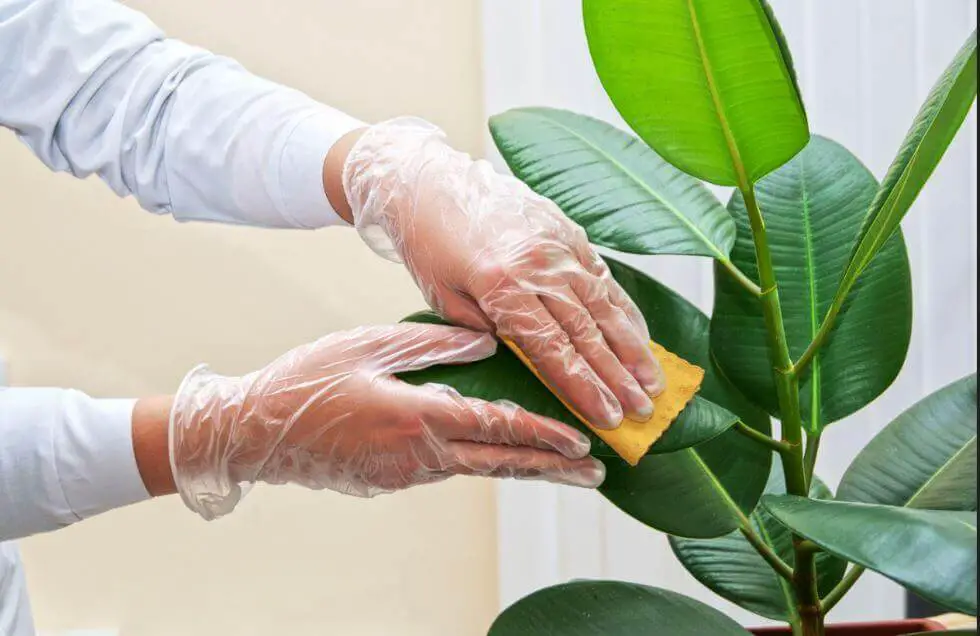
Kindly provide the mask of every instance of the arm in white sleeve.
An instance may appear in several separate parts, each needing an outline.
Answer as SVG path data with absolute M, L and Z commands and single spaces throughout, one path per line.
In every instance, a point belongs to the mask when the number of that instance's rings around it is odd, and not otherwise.
M 10 128 L 48 167 L 82 177 L 95 173 L 121 196 L 132 194 L 145 209 L 158 213 L 170 213 L 179 220 L 201 220 L 272 227 L 318 227 L 342 222 L 327 200 L 322 184 L 323 160 L 335 140 L 365 124 L 295 91 L 251 75 L 236 62 L 166 37 L 147 17 L 111 0 L 0 0 L 0 126 Z
M 94 515 L 149 498 L 136 464 L 132 440 L 132 415 L 134 400 L 93 399 L 77 391 L 45 388 L 0 388 L 0 542 L 56 529 Z

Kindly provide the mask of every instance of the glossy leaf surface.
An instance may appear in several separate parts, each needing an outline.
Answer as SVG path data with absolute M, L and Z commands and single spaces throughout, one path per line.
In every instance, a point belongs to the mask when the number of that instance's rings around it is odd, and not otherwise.
M 977 508 L 977 375 L 972 374 L 928 396 L 900 415 L 878 434 L 858 455 L 846 471 L 839 488 L 839 498 L 843 500 L 920 508 L 971 511 Z
M 727 258 L 734 240 L 735 227 L 727 211 L 704 185 L 666 162 L 640 140 L 600 120 L 567 111 L 547 108 L 520 108 L 491 117 L 490 130 L 498 149 L 513 173 L 538 193 L 552 200 L 571 218 L 585 229 L 592 243 L 625 252 L 643 254 L 683 254 Z
M 796 85 L 788 50 L 768 6 L 758 0 L 583 0 L 583 15 L 590 52 L 602 85 L 622 117 L 639 136 L 668 161 L 693 176 L 724 186 L 753 182 L 783 164 L 804 147 L 809 135 L 805 113 Z
M 780 496 L 766 495 L 761 503 L 779 522 L 828 551 L 852 562 L 878 572 L 910 589 L 926 599 L 953 610 L 973 615 L 977 613 L 977 546 L 976 513 L 924 510 L 861 503 L 820 501 L 785 495 Z
M 749 632 L 720 612 L 698 601 L 674 592 L 632 583 L 613 581 L 574 581 L 540 590 L 516 602 L 499 615 L 488 632 L 488 636 L 611 636 L 634 636 L 638 634 L 655 633 L 676 636 L 748 636 Z

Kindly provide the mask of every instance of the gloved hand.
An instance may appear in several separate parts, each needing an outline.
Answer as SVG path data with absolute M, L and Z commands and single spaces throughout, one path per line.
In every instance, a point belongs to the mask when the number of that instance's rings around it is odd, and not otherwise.
M 241 377 L 223 377 L 201 366 L 188 373 L 175 397 L 170 418 L 170 457 L 174 480 L 186 505 L 209 520 L 230 512 L 244 494 L 241 485 L 255 482 L 294 483 L 316 489 L 327 488 L 351 495 L 368 496 L 441 480 L 459 474 L 546 480 L 592 488 L 604 479 L 604 465 L 588 456 L 589 440 L 575 429 L 504 402 L 492 403 L 463 397 L 449 387 L 437 385 L 412 386 L 394 377 L 397 373 L 421 369 L 432 365 L 471 362 L 493 355 L 497 343 L 487 334 L 441 325 L 405 324 L 363 328 L 333 334 L 288 352 L 263 369 Z
M 403 261 L 433 309 L 454 323 L 512 338 L 562 396 L 596 425 L 611 428 L 619 424 L 624 412 L 644 418 L 653 412 L 647 393 L 656 394 L 664 389 L 664 375 L 648 346 L 649 334 L 642 315 L 589 244 L 583 229 L 568 219 L 551 201 L 538 195 L 517 179 L 495 172 L 490 165 L 449 148 L 440 130 L 417 119 L 398 119 L 369 128 L 350 151 L 343 170 L 343 185 L 359 233 L 374 250 L 390 259 Z

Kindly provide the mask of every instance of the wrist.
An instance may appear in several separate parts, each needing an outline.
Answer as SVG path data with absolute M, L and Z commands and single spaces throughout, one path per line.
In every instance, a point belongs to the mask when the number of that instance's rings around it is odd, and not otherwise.
M 170 412 L 173 404 L 173 396 L 156 396 L 138 400 L 133 408 L 132 423 L 133 449 L 138 471 L 148 493 L 153 497 L 177 493 L 170 462 L 168 437 Z
M 366 132 L 367 128 L 358 128 L 342 136 L 330 149 L 323 163 L 322 180 L 324 191 L 330 204 L 340 217 L 350 224 L 354 224 L 352 209 L 344 190 L 343 179 L 344 166 L 351 151 L 361 137 Z
M 417 210 L 427 208 L 422 199 L 426 199 L 441 186 L 446 158 L 456 153 L 446 145 L 444 131 L 420 118 L 400 117 L 374 125 L 363 131 L 347 151 L 341 172 L 342 185 L 353 223 L 366 244 L 379 255 L 395 262 L 404 262 L 404 257 L 398 247 L 405 229 L 410 226 Z

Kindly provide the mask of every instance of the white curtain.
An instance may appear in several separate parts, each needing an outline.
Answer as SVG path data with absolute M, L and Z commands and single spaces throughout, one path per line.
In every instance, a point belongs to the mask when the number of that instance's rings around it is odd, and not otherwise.
M 977 23 L 975 0 L 771 0 L 793 51 L 812 130 L 845 144 L 881 179 L 930 86 Z M 974 110 L 904 224 L 913 269 L 915 312 L 913 339 L 905 368 L 895 384 L 873 405 L 827 429 L 817 472 L 834 486 L 857 451 L 894 416 L 926 394 L 976 369 L 976 210 L 976 115 Z M 574 578 L 606 578 L 630 580 L 678 590 L 711 603 L 746 624 L 766 624 L 764 620 L 721 600 L 700 586 L 674 559 L 664 537 L 627 517 L 596 494 L 544 485 L 505 483 L 499 486 L 499 558 L 502 607 L 537 588 Z M 624 126 L 600 87 L 587 53 L 579 3 L 575 0 L 483 0 L 485 100 L 488 115 L 516 106 L 541 105 L 568 108 Z M 712 295 L 710 266 L 705 260 L 677 257 L 626 257 L 629 261 L 656 276 L 705 310 L 710 310 Z M 902 589 L 877 575 L 867 575 L 834 613 L 835 620 L 900 617 L 904 610 Z M 494 151 L 490 157 L 505 169 Z M 716 190 L 724 202 L 729 193 Z

